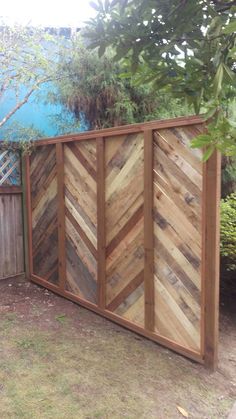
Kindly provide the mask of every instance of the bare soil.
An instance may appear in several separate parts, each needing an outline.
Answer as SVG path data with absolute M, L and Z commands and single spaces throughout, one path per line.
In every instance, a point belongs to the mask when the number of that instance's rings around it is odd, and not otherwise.
M 187 413 L 190 418 L 212 419 L 227 418 L 236 398 L 236 310 L 235 295 L 224 290 L 221 305 L 220 340 L 220 359 L 218 371 L 212 374 L 201 366 L 182 357 L 150 341 L 124 329 L 105 319 L 32 283 L 21 278 L 0 281 L 0 418 L 73 419 L 89 419 L 100 418 L 105 419 L 128 418 L 137 419 L 141 418 L 170 419 L 180 418 Z M 181 414 L 177 407 L 184 409 Z

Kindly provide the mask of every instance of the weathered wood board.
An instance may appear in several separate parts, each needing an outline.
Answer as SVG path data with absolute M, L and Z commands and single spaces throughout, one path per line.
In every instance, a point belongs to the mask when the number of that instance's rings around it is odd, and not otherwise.
M 22 199 L 20 194 L 15 195 L 11 194 L 1 194 L 0 190 L 0 279 L 20 274 L 24 272 L 24 264 L 23 241 L 22 211 Z
M 201 236 L 202 214 L 203 166 L 201 159 L 202 151 L 190 149 L 190 140 L 200 132 L 201 127 L 195 126 L 190 128 L 173 128 L 154 131 L 154 162 L 153 166 L 154 196 L 153 208 L 154 226 L 154 272 L 155 294 L 155 330 L 160 334 L 182 345 L 197 351 L 201 351 L 201 257 L 202 247 Z
M 34 273 L 38 276 L 46 279 L 46 280 L 55 284 L 58 282 L 58 231 L 57 208 L 57 183 L 56 160 L 56 151 L 54 146 L 45 146 L 34 151 L 30 157 L 31 200 L 32 220 L 32 236 L 33 258 L 33 267 Z
M 144 142 L 143 133 L 131 135 L 114 137 L 106 139 L 105 148 L 105 211 L 106 223 L 105 227 L 106 235 L 106 305 L 107 309 L 132 322 L 144 326 L 144 240 L 143 217 L 144 193 L 144 154 L 143 156 Z
M 23 227 L 21 183 L 21 160 L 20 151 L 8 148 L 6 146 L 0 146 L 0 279 L 15 276 L 24 272 Z
M 194 117 L 143 124 L 81 134 L 39 141 L 30 159 L 30 178 L 28 182 L 28 190 L 31 197 L 31 215 L 28 228 L 32 231 L 32 268 L 31 276 L 33 280 L 84 306 L 199 362 L 215 365 L 215 347 L 209 349 L 208 342 L 216 342 L 217 310 L 210 314 L 210 324 L 205 313 L 207 306 L 204 293 L 210 280 L 216 285 L 208 288 L 208 295 L 214 289 L 214 299 L 218 288 L 217 261 L 218 231 L 212 222 L 212 235 L 205 229 L 213 211 L 217 220 L 218 203 L 207 207 L 206 185 L 210 184 L 207 169 L 202 160 L 202 152 L 190 148 L 191 139 L 204 129 L 200 118 Z M 210 240 L 213 244 L 214 258 L 211 258 Z M 219 176 L 219 168 L 216 169 L 216 180 Z M 215 180 L 210 173 L 211 184 Z M 218 191 L 216 182 L 213 191 Z
M 64 149 L 65 175 L 65 192 L 66 236 L 66 290 L 67 290 L 93 303 L 97 303 L 97 210 L 96 206 L 97 196 L 96 173 L 96 141 L 92 141 L 85 143 L 73 143 L 66 145 Z

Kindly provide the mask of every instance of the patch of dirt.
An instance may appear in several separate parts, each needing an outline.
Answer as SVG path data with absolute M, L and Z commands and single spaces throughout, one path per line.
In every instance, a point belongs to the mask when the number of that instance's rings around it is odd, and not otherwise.
M 231 293 L 222 293 L 221 307 L 219 367 L 216 373 L 210 373 L 201 366 L 184 358 L 105 319 L 36 285 L 19 278 L 0 281 L 0 418 L 10 418 L 63 419 L 126 418 L 135 419 L 144 418 L 167 419 L 184 418 L 177 406 L 182 407 L 188 414 L 190 418 L 209 419 L 227 418 L 236 397 L 236 306 Z

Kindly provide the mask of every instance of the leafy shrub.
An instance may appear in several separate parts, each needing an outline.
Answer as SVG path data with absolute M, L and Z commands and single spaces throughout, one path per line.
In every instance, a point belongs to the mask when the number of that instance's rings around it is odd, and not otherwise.
M 227 270 L 230 271 L 236 270 L 236 192 L 231 194 L 225 199 L 221 199 L 221 242 L 220 246 L 221 254 L 222 258 Z

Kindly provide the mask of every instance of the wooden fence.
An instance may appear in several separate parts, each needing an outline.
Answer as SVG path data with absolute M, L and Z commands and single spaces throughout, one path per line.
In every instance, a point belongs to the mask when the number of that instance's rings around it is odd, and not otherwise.
M 32 155 L 26 158 L 26 169 L 28 216 L 29 274 L 32 280 L 122 325 L 212 368 L 216 366 L 218 334 L 219 240 L 220 157 L 216 152 L 206 164 L 202 164 L 202 151 L 189 148 L 191 139 L 204 130 L 201 118 L 191 117 L 140 124 L 48 139 L 38 141 Z
M 0 279 L 15 276 L 24 272 L 23 232 L 22 199 L 21 161 L 21 157 L 19 151 L 2 146 L 0 148 Z

